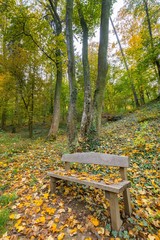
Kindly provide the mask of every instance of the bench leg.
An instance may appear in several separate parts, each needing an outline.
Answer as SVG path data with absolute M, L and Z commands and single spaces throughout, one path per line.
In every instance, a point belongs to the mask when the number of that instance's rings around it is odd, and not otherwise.
M 125 214 L 129 216 L 131 216 L 132 210 L 131 205 L 130 194 L 129 189 L 125 189 L 127 190 L 124 190 L 123 195 L 124 202 L 124 206 Z
M 50 189 L 51 193 L 55 193 L 56 189 L 56 181 L 57 179 L 53 177 L 50 177 Z
M 110 208 L 111 218 L 111 222 L 112 230 L 114 230 L 118 231 L 120 228 L 122 224 L 122 221 L 120 217 L 120 213 L 118 201 L 118 195 L 115 193 L 110 193 L 106 192 L 106 197 L 109 199 L 110 203 Z

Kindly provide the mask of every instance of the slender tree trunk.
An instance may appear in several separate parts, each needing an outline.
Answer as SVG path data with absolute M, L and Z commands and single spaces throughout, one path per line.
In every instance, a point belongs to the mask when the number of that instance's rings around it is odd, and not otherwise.
M 7 102 L 4 102 L 4 104 L 2 108 L 1 122 L 1 127 L 4 131 L 6 127 L 7 113 L 7 109 L 6 105 L 7 107 Z
M 7 71 L 6 65 L 7 53 L 5 38 L 5 35 L 7 27 L 7 19 L 5 15 L 4 17 L 4 26 L 2 23 L 2 32 L 4 32 L 4 34 L 2 36 L 2 52 L 3 50 L 2 54 L 4 55 L 2 55 L 5 69 L 3 70 Z M 1 127 L 4 131 L 6 127 L 7 113 L 7 106 L 8 100 L 6 95 L 5 94 L 3 101 L 2 109 L 1 122 Z
M 49 132 L 48 137 L 56 138 L 57 133 L 59 128 L 60 118 L 60 100 L 62 81 L 62 60 L 61 51 L 59 47 L 58 48 L 59 43 L 57 40 L 56 45 L 56 83 L 54 97 L 53 113 L 51 126 Z M 57 37 L 61 34 L 62 30 L 61 22 L 59 16 L 57 12 L 57 0 L 53 1 L 49 0 L 50 5 L 49 9 L 52 15 L 55 26 L 56 37 L 59 38 Z
M 140 99 L 141 105 L 144 105 L 145 103 L 144 91 L 142 86 L 141 86 L 139 91 L 140 93 Z
M 53 85 L 53 70 L 51 70 L 50 83 L 50 113 L 53 114 L 53 108 L 54 110 L 53 106 L 54 100 Z
M 98 56 L 98 74 L 96 83 L 96 87 L 94 95 L 93 107 L 92 118 L 92 122 L 91 129 L 94 129 L 97 135 L 100 133 L 101 123 L 102 106 L 103 104 L 104 95 L 106 83 L 107 68 L 107 54 L 108 44 L 109 26 L 109 22 L 110 12 L 112 1 L 110 0 L 102 0 L 101 11 L 101 16 L 100 35 L 100 40 Z
M 81 2 L 77 1 L 78 11 L 83 34 L 83 38 L 82 53 L 83 70 L 84 86 L 84 104 L 82 117 L 81 122 L 81 131 L 80 129 L 81 135 L 82 137 L 86 135 L 89 130 L 91 117 L 91 91 L 90 76 L 90 72 L 88 56 L 88 27 L 83 14 L 80 3 Z
M 68 76 L 69 80 L 70 96 L 69 108 L 68 115 L 68 133 L 69 145 L 73 150 L 76 144 L 77 131 L 76 130 L 76 106 L 77 92 L 75 74 L 75 59 L 74 55 L 73 36 L 72 24 L 73 12 L 73 0 L 66 0 L 66 37 L 67 43 L 68 63 Z
M 148 26 L 149 36 L 150 34 L 150 40 L 152 51 L 153 55 L 154 53 L 154 46 L 153 37 L 151 24 L 149 12 L 148 6 L 148 2 L 147 0 L 143 0 L 143 2 L 146 14 Z M 160 60 L 157 56 L 156 58 L 156 60 L 154 56 L 153 62 L 156 67 L 157 67 L 157 71 L 155 72 L 157 72 L 158 80 L 158 97 L 160 97 Z
M 59 128 L 60 116 L 60 97 L 61 93 L 62 79 L 62 66 L 61 53 L 60 49 L 57 49 L 56 54 L 56 73 L 57 71 L 56 82 L 54 98 L 54 107 L 53 112 L 52 121 L 48 136 L 55 138 L 56 138 L 57 133 Z
M 12 127 L 12 133 L 16 133 L 17 131 L 17 125 L 18 121 L 19 111 L 18 112 L 19 108 L 19 100 L 18 91 L 19 93 L 18 88 L 18 82 L 16 82 L 16 90 L 15 103 L 15 107 L 13 116 Z
M 34 137 L 33 136 L 33 124 L 34 108 L 34 98 L 35 82 L 35 76 L 34 72 L 35 74 L 35 69 L 33 69 L 33 74 L 31 74 L 31 82 L 32 80 L 31 85 L 31 104 L 29 108 L 28 109 L 28 119 L 29 117 L 28 121 L 29 135 L 30 138 Z
M 134 98 L 134 100 L 137 108 L 138 106 L 139 108 L 140 104 L 138 100 L 138 97 L 136 91 L 132 77 L 127 63 L 125 55 L 123 49 L 121 45 L 121 43 L 118 36 L 117 32 L 111 17 L 110 16 L 110 21 L 112 26 L 117 40 L 121 53 L 123 60 L 128 76 L 130 83 L 131 88 Z

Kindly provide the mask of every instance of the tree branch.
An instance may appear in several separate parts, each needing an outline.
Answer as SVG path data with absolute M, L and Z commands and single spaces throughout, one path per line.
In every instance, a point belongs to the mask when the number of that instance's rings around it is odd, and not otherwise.
M 30 33 L 26 33 L 25 30 L 25 22 L 23 25 L 23 31 L 24 35 L 30 37 L 36 46 L 44 53 L 46 57 L 50 59 L 52 62 L 56 63 L 54 59 L 45 51 L 43 47 L 42 47 L 38 44 Z

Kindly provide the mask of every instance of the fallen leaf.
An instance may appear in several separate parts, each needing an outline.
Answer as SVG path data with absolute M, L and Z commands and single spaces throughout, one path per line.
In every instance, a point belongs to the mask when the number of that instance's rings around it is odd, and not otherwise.
M 46 217 L 42 216 L 36 219 L 36 223 L 45 223 L 45 218 Z
M 57 231 L 57 225 L 58 224 L 54 223 L 51 228 L 53 232 L 53 233 Z
M 98 226 L 99 224 L 99 220 L 96 218 L 92 216 L 89 216 L 89 219 L 94 226 Z
M 64 233 L 60 233 L 57 238 L 58 240 L 62 240 L 64 238 L 65 234 Z
M 20 232 L 24 230 L 26 228 L 23 226 L 17 226 L 16 228 L 18 232 Z
M 46 208 L 45 210 L 48 214 L 53 215 L 55 213 L 56 209 L 54 208 Z

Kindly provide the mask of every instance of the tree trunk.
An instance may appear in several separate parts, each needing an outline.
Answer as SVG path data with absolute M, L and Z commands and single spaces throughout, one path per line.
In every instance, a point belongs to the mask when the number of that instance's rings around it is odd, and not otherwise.
M 2 109 L 1 122 L 1 127 L 4 131 L 6 129 L 6 125 L 7 115 L 7 111 L 6 104 L 8 103 L 5 103 Z
M 141 86 L 139 91 L 140 93 L 140 99 L 141 105 L 144 105 L 145 103 L 144 90 L 142 86 Z
M 136 107 L 139 107 L 140 105 L 136 91 L 132 77 L 127 63 L 125 55 L 123 51 L 123 49 L 121 45 L 121 43 L 118 36 L 117 32 L 111 17 L 110 18 L 111 24 L 113 28 L 118 44 L 120 49 L 123 60 L 128 76 L 130 83 L 131 89 L 133 94 Z
M 19 92 L 18 85 L 18 81 L 16 81 L 16 90 L 15 103 L 15 107 L 13 116 L 12 125 L 12 133 L 16 133 L 17 132 L 17 128 L 19 115 Z
M 74 55 L 73 36 L 72 24 L 73 8 L 73 0 L 66 0 L 66 37 L 67 43 L 68 63 L 68 76 L 69 80 L 70 98 L 69 106 L 68 119 L 68 133 L 69 145 L 73 150 L 76 144 L 76 138 L 77 134 L 76 127 L 76 106 L 77 92 L 75 74 L 75 59 Z
M 100 40 L 98 56 L 98 74 L 96 83 L 96 87 L 94 95 L 93 108 L 92 119 L 91 130 L 95 130 L 97 136 L 100 132 L 101 124 L 101 118 L 103 101 L 106 83 L 107 67 L 107 53 L 108 45 L 109 25 L 109 20 L 111 5 L 112 1 L 110 0 L 102 0 L 101 15 L 100 35 Z
M 62 66 L 61 53 L 60 49 L 57 49 L 56 54 L 56 72 L 57 70 L 56 82 L 54 98 L 54 107 L 53 112 L 52 121 L 48 136 L 51 137 L 56 138 L 57 133 L 59 128 L 60 116 L 60 97 L 61 93 L 62 79 Z
M 57 133 L 59 128 L 60 118 L 60 100 L 62 81 L 62 60 L 61 51 L 59 47 L 59 43 L 57 40 L 56 45 L 56 83 L 54 96 L 53 113 L 51 126 L 48 135 L 48 137 L 56 138 Z M 50 6 L 50 8 L 49 8 L 52 15 L 55 25 L 56 39 L 61 34 L 62 30 L 61 22 L 59 16 L 57 12 L 57 0 L 53 1 L 49 0 Z
M 31 74 L 31 82 L 32 80 L 31 85 L 31 104 L 29 108 L 28 106 L 28 123 L 29 133 L 29 137 L 32 138 L 33 136 L 33 123 L 34 107 L 34 98 L 35 82 L 35 73 L 34 75 L 35 71 L 35 68 L 33 68 L 33 74 Z
M 81 136 L 83 137 L 88 133 L 90 125 L 91 115 L 91 92 L 90 77 L 90 73 L 88 55 L 88 27 L 86 21 L 85 21 L 81 6 L 79 1 L 77 1 L 78 11 L 83 34 L 83 38 L 82 53 L 83 70 L 84 86 L 84 104 L 82 117 L 81 122 L 81 128 L 80 133 L 81 131 Z

